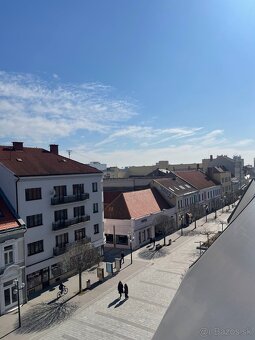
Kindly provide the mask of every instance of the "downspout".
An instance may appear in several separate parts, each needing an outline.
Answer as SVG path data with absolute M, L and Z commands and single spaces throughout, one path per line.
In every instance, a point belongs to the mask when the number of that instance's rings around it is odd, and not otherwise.
M 19 216 L 19 211 L 18 196 L 18 182 L 20 181 L 20 177 L 18 175 L 17 178 L 15 185 L 16 185 L 16 211 Z

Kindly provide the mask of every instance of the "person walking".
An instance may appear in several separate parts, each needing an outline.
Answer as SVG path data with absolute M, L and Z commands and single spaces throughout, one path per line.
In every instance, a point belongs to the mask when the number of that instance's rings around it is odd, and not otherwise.
M 121 252 L 121 264 L 124 264 L 124 259 L 125 255 L 124 252 Z
M 124 289 L 125 299 L 126 299 L 130 298 L 128 296 L 128 286 L 125 282 Z
M 119 281 L 118 286 L 118 291 L 120 295 L 120 299 L 121 299 L 123 292 L 123 285 L 121 281 Z

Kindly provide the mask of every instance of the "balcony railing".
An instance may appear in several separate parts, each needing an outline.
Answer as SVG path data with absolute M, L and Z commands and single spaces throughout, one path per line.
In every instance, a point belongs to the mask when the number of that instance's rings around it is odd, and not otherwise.
M 65 246 L 58 247 L 54 247 L 53 250 L 53 254 L 54 256 L 58 256 L 63 254 L 68 251 L 68 249 L 67 245 L 63 245 Z
M 84 216 L 80 216 L 72 218 L 73 219 L 60 220 L 52 223 L 52 228 L 53 230 L 57 230 L 61 229 L 66 228 L 71 225 L 77 224 L 78 223 L 85 222 L 90 220 L 90 216 L 88 215 L 82 215 Z
M 62 246 L 54 247 L 53 250 L 53 254 L 54 256 L 58 256 L 63 254 L 67 252 L 73 245 L 79 242 L 82 243 L 86 244 L 87 243 L 91 243 L 91 238 L 86 236 L 85 237 L 85 238 L 76 241 L 72 243 L 68 243 Z
M 82 201 L 89 199 L 89 193 L 81 193 L 83 194 L 75 195 L 68 195 L 59 197 L 55 197 L 51 198 L 51 205 L 55 205 L 69 203 L 75 202 Z

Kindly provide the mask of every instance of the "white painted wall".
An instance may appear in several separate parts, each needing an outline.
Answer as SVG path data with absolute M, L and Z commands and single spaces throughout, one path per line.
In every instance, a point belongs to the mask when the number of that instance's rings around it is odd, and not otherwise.
M 23 235 L 24 231 L 14 231 L 8 233 L 0 234 L 0 273 L 1 271 L 0 280 L 0 315 L 4 314 L 7 311 L 17 305 L 17 302 L 8 306 L 5 306 L 4 291 L 7 287 L 3 285 L 9 282 L 9 287 L 13 285 L 13 280 L 18 279 L 20 284 L 25 281 L 24 268 L 25 270 L 24 263 L 25 260 L 24 255 L 24 239 Z M 11 245 L 13 246 L 14 262 L 13 264 L 5 266 L 4 263 L 4 247 Z M 20 298 L 21 304 L 25 302 L 26 298 L 25 289 L 20 294 Z
M 6 195 L 12 206 L 16 209 L 16 181 L 18 180 L 17 176 L 16 178 L 12 172 L 11 172 L 4 166 L 0 163 L 0 187 L 3 191 L 5 195 Z
M 170 208 L 172 209 L 167 209 L 163 211 L 140 217 L 141 218 L 126 220 L 108 219 L 104 219 L 104 230 L 105 234 L 114 234 L 114 228 L 115 230 L 115 235 L 131 235 L 133 238 L 132 245 L 133 249 L 136 249 L 147 243 L 150 237 L 155 237 L 155 219 L 157 216 L 165 214 L 166 215 L 175 217 L 175 208 Z M 125 245 L 120 245 L 116 244 L 116 248 L 129 248 L 131 244 Z M 150 229 L 150 236 L 148 237 L 147 229 Z M 145 230 L 145 240 L 143 237 L 143 233 Z M 106 244 L 109 246 L 113 246 L 113 244 Z
M 28 229 L 25 238 L 25 247 L 27 262 L 27 274 L 31 273 L 39 269 L 57 262 L 53 255 L 53 249 L 55 246 L 55 236 L 68 232 L 69 236 L 69 243 L 74 242 L 74 230 L 86 227 L 86 235 L 91 238 L 92 243 L 96 242 L 98 246 L 103 244 L 102 206 L 101 174 L 94 174 L 90 175 L 49 176 L 37 177 L 21 178 L 18 184 L 18 203 L 20 216 L 25 222 L 27 216 L 43 213 L 43 225 Z M 54 222 L 54 212 L 63 209 L 67 209 L 68 213 L 68 219 L 74 218 L 72 208 L 85 205 L 85 214 L 90 215 L 90 221 L 80 223 L 55 231 L 52 230 L 52 222 Z M 89 200 L 56 205 L 51 205 L 51 199 L 53 196 L 53 190 L 54 186 L 66 185 L 67 189 L 67 195 L 73 195 L 73 184 L 81 184 L 84 183 L 84 191 L 90 195 Z M 40 240 L 44 240 L 44 252 L 27 257 L 27 244 Z M 30 188 L 36 188 L 41 186 L 42 194 L 42 200 L 25 201 L 25 189 Z M 92 182 L 98 182 L 98 192 L 92 192 Z M 98 203 L 99 210 L 98 213 L 93 213 L 93 203 Z M 94 224 L 99 224 L 99 234 L 94 234 Z M 46 262 L 31 266 L 32 265 L 43 260 L 47 260 Z
M 103 227 L 103 203 L 102 180 L 102 174 L 84 174 L 82 175 L 41 176 L 35 177 L 20 177 L 17 183 L 18 209 L 18 213 L 26 224 L 26 216 L 34 215 L 42 213 L 43 217 L 43 225 L 31 228 L 29 228 L 25 234 L 26 275 L 47 267 L 55 263 L 59 262 L 59 257 L 53 257 L 53 249 L 55 246 L 55 236 L 68 232 L 69 236 L 69 243 L 74 241 L 74 230 L 86 227 L 86 234 L 91 240 L 94 246 L 99 247 L 104 244 Z M 90 215 L 90 221 L 79 223 L 57 231 L 52 231 L 52 222 L 54 222 L 54 211 L 64 209 L 68 209 L 68 218 L 73 218 L 73 207 L 85 205 L 85 214 Z M 53 195 L 53 187 L 60 185 L 67 185 L 67 195 L 73 195 L 73 190 L 72 185 L 84 183 L 84 191 L 90 195 L 88 200 L 64 204 L 55 205 L 51 205 L 51 198 Z M 16 184 L 17 178 L 4 166 L 0 165 L 0 186 L 11 203 L 16 209 Z M 36 188 L 41 186 L 42 194 L 42 200 L 25 201 L 25 188 Z M 27 256 L 27 244 L 40 240 L 44 240 L 44 251 L 38 254 Z M 92 192 L 92 182 L 98 182 L 98 192 Z M 98 213 L 93 213 L 93 203 L 98 203 Z M 99 224 L 99 233 L 94 235 L 94 224 Z

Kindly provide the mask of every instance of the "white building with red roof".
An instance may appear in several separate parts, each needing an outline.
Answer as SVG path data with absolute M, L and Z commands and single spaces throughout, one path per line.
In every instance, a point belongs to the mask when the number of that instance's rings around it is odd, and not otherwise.
M 24 147 L 22 142 L 14 142 L 12 146 L 0 146 L 0 185 L 16 211 L 26 223 L 27 229 L 25 236 L 25 247 L 27 288 L 29 293 L 39 290 L 57 282 L 65 276 L 61 271 L 61 256 L 66 252 L 68 244 L 87 237 L 91 239 L 91 243 L 102 253 L 104 244 L 103 229 L 102 188 L 102 172 L 90 166 L 59 155 L 57 145 L 50 145 L 50 151 L 39 148 Z
M 130 236 L 132 239 L 132 246 L 134 250 L 148 243 L 150 239 L 155 237 L 155 217 L 161 214 L 166 214 L 170 216 L 174 219 L 175 209 L 170 206 L 157 192 L 156 190 L 150 189 L 121 193 L 105 208 L 104 218 L 104 228 L 107 245 L 118 248 L 130 248 Z
M 10 204 L 1 190 L 0 191 L 0 316 L 11 309 L 17 307 L 17 293 L 15 294 L 14 288 L 15 290 L 14 280 L 18 280 L 20 286 L 25 280 L 25 265 L 24 242 L 24 233 L 26 229 L 24 222 L 17 216 Z M 21 303 L 26 301 L 26 290 L 20 290 L 20 299 Z

